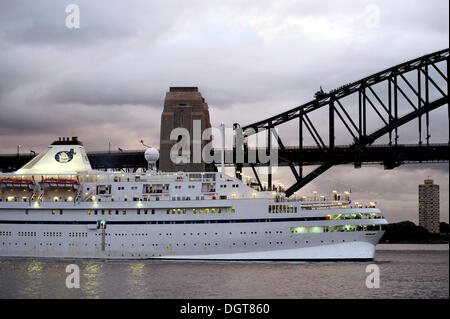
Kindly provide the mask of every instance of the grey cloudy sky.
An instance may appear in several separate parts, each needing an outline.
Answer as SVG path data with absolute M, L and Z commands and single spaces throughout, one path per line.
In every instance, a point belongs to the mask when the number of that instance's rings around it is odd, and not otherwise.
M 14 153 L 20 143 L 23 152 L 42 150 L 58 136 L 78 135 L 89 151 L 107 149 L 109 140 L 115 148 L 140 149 L 139 140 L 159 146 L 160 117 L 165 93 L 170 86 L 198 86 L 209 105 L 213 127 L 223 122 L 229 127 L 235 122 L 248 124 L 309 101 L 320 86 L 329 90 L 416 57 L 449 47 L 449 28 L 448 1 L 437 0 L 363 1 L 359 0 L 337 1 L 162 1 L 2 0 L 0 7 L 0 153 Z M 303 189 L 310 194 L 314 188 L 322 192 L 352 187 L 353 198 L 375 198 L 391 221 L 410 219 L 417 222 L 417 185 L 429 176 L 441 184 L 441 217 L 448 222 L 448 164 L 427 166 L 409 165 L 388 172 L 377 166 L 369 166 L 357 170 L 347 166 L 334 168 Z M 448 142 L 447 110 L 442 108 L 432 113 L 432 142 Z M 80 5 L 80 29 L 69 29 L 65 27 L 66 6 L 71 3 Z M 288 186 L 291 176 L 283 170 L 276 178 Z M 417 142 L 416 138 L 411 132 L 402 134 L 404 143 Z M 293 143 L 296 137 L 287 137 L 285 144 Z M 290 127 L 284 131 L 289 136 Z

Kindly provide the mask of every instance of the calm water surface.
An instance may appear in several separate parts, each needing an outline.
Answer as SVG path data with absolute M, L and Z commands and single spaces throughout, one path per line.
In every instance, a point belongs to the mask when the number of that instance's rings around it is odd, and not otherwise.
M 449 298 L 449 258 L 448 245 L 394 245 L 379 245 L 374 262 L 327 262 L 323 263 L 311 262 L 231 262 L 189 262 L 157 261 L 105 261 L 22 259 L 0 259 L 0 298 L 203 298 L 378 298 Z M 80 289 L 67 289 L 65 283 L 67 275 L 66 266 L 70 264 L 78 264 L 80 271 Z M 366 284 L 366 266 L 372 263 L 378 264 L 380 271 L 380 288 L 367 289 Z

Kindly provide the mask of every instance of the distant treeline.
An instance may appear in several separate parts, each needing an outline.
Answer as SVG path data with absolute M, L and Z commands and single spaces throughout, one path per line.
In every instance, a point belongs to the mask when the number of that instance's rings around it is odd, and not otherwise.
M 415 225 L 412 221 L 404 221 L 403 222 L 388 224 L 383 226 L 385 233 L 380 242 L 383 243 L 413 243 L 448 242 L 449 238 L 449 224 L 444 222 L 440 222 L 440 234 L 435 234 L 431 233 L 426 229 L 424 227 Z

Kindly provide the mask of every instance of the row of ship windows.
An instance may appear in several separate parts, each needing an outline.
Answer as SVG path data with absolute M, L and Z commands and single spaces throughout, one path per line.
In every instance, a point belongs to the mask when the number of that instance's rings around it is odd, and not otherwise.
M 203 243 L 203 245 L 200 242 L 199 244 L 195 243 L 192 244 L 192 247 L 202 246 L 208 247 L 206 246 L 211 246 L 212 243 L 207 242 L 209 243 Z M 271 242 L 271 241 L 267 243 L 270 245 L 283 245 L 284 243 L 283 241 L 275 242 Z M 75 243 L 68 243 L 67 245 L 70 247 L 78 247 L 82 246 L 82 245 Z M 173 246 L 180 247 L 182 246 L 185 247 L 188 245 L 185 243 L 177 243 Z M 151 243 L 153 244 L 148 244 L 147 247 L 157 247 L 160 245 L 156 243 Z M 39 243 L 40 246 L 44 246 L 42 245 L 45 244 L 45 246 L 53 246 L 53 244 L 53 243 Z M 3 246 L 7 245 L 11 246 L 12 242 L 2 242 Z M 107 243 L 105 243 L 105 247 L 111 247 L 111 244 Z M 100 247 L 103 245 L 99 244 L 94 244 L 94 247 Z M 311 241 L 307 240 L 303 242 L 306 244 L 309 244 L 310 242 Z M 245 242 L 240 244 L 244 245 L 242 246 L 247 246 L 247 242 Z M 56 246 L 63 246 L 61 245 L 63 244 L 59 243 L 58 244 L 54 244 Z M 213 242 L 214 246 L 218 246 L 220 244 L 218 243 L 214 243 Z M 296 244 L 299 244 L 299 241 L 295 241 L 292 243 Z M 336 241 L 334 240 L 330 240 L 329 243 L 333 243 Z M 325 243 L 325 241 L 321 239 L 320 243 Z M 135 247 L 135 245 L 131 243 L 130 247 Z M 145 246 L 145 244 L 140 244 L 141 248 Z M 253 242 L 254 245 L 258 245 L 258 242 Z M 15 246 L 16 246 L 20 245 L 16 241 Z M 349 241 L 344 239 L 341 241 L 344 242 Z M 28 243 L 22 243 L 25 247 Z M 86 242 L 84 245 L 86 248 L 88 245 Z M 232 243 L 232 246 L 236 246 L 236 243 Z M 122 247 L 125 247 L 125 244 L 121 244 Z M 356 242 L 356 239 L 352 240 Z M 140 246 L 137 243 L 136 246 Z M 133 256 L 133 254 L 130 255 Z M 165 247 L 168 248 L 170 247 Z
M 80 246 L 80 244 L 72 243 L 70 243 L 66 244 L 70 247 L 76 247 Z M 182 247 L 180 246 L 186 247 L 187 245 L 186 243 L 180 244 L 182 243 L 176 243 L 175 246 L 178 247 Z M 201 244 L 193 243 L 192 245 L 193 247 L 202 246 Z M 47 246 L 53 246 L 53 243 L 44 243 L 46 247 Z M 151 244 L 152 247 L 157 247 L 160 245 L 158 244 L 155 243 Z M 211 246 L 211 243 L 203 243 L 203 246 Z M 103 246 L 100 244 L 94 244 L 94 247 L 101 246 Z M 110 243 L 106 244 L 105 242 L 105 246 L 110 247 L 111 245 Z M 283 244 L 283 242 L 276 242 L 276 244 Z M 141 248 L 145 246 L 145 244 L 140 244 Z M 243 244 L 245 247 L 247 244 L 245 241 Z M 62 246 L 61 242 L 60 244 L 56 244 L 54 245 Z M 1 244 L 5 245 L 8 243 L 4 242 Z M 255 245 L 259 244 L 256 242 L 254 242 L 254 246 Z M 218 246 L 218 243 L 214 243 L 215 246 Z M 132 247 L 136 246 L 133 244 L 131 244 L 131 248 Z M 28 243 L 23 243 L 24 246 L 28 245 L 26 244 Z M 235 244 L 237 243 L 232 243 L 233 246 L 237 245 Z M 87 245 L 89 244 L 84 244 L 85 247 L 89 246 Z M 16 242 L 15 245 L 17 246 L 19 243 Z M 43 243 L 40 243 L 40 246 L 43 246 Z M 272 241 L 268 243 L 272 245 Z M 120 245 L 124 247 L 124 244 Z M 10 241 L 8 244 L 11 245 Z M 151 245 L 149 243 L 148 246 L 150 246 Z
M 226 213 L 235 213 L 235 208 L 233 207 L 231 208 L 228 207 L 224 208 L 192 208 L 194 209 L 178 208 L 166 209 L 166 214 L 186 214 L 188 211 L 194 214 L 207 214 L 211 213 L 213 214 L 217 213 L 219 214 L 223 212 Z M 95 215 L 106 215 L 104 214 L 113 215 L 115 212 L 115 216 L 120 214 L 126 215 L 127 211 L 122 209 L 120 213 L 119 210 L 103 210 L 105 209 L 100 210 L 94 209 L 96 210 L 88 210 L 86 214 L 91 215 L 92 213 Z M 150 213 L 155 215 L 155 209 L 137 209 L 136 212 L 137 215 L 142 215 L 140 214 L 147 215 Z M 55 215 L 57 212 L 57 210 L 52 210 L 52 214 Z M 63 210 L 59 210 L 59 214 L 63 216 Z
M 34 232 L 17 232 L 18 237 L 36 237 L 38 233 Z M 63 236 L 62 232 L 43 232 L 43 236 L 46 237 L 61 237 Z M 68 235 L 70 237 L 87 237 L 89 233 L 85 232 L 69 232 Z M 11 236 L 11 232 L 1 231 L 0 232 L 0 236 Z
M 88 210 L 86 214 L 91 215 L 92 213 L 95 215 L 104 215 L 106 214 L 111 215 L 115 214 L 116 215 L 122 214 L 126 216 L 127 210 L 121 210 L 119 213 L 119 210 L 103 210 L 105 209 L 100 210 L 94 209 L 96 210 Z M 150 214 L 148 213 L 155 214 L 155 209 L 137 209 L 136 212 L 137 215 L 141 215 L 141 213 L 145 215 Z M 166 211 L 168 215 L 171 211 L 173 215 L 177 213 L 182 214 L 180 213 L 186 214 L 186 208 L 182 209 L 167 209 Z M 56 215 L 58 211 L 60 215 L 63 215 L 63 210 L 52 210 L 52 215 Z M 196 215 L 197 211 L 201 214 L 203 213 L 203 209 L 192 209 L 192 212 Z M 205 208 L 205 214 L 209 214 L 210 208 Z M 216 213 L 216 208 L 211 208 L 211 213 Z M 217 212 L 217 213 L 221 213 L 221 208 L 217 208 Z M 226 213 L 229 213 L 229 208 L 226 208 Z M 232 212 L 236 212 L 234 208 L 232 208 Z M 28 210 L 26 210 L 26 214 L 28 214 Z
M 268 208 L 268 213 L 297 213 L 297 206 L 293 205 L 269 205 Z
M 172 196 L 172 200 L 177 201 L 193 200 L 191 196 Z M 51 200 L 54 202 L 61 202 L 59 201 L 69 202 L 73 201 L 73 198 L 69 197 L 69 199 L 65 197 L 55 197 Z M 142 198 L 137 197 L 133 197 L 133 201 L 147 201 L 151 200 L 146 197 Z M 19 197 L 14 197 L 13 199 L 12 197 L 10 198 L 5 199 L 5 201 L 10 202 L 15 201 L 15 202 L 19 201 Z M 195 196 L 195 200 L 205 200 L 205 196 Z M 28 202 L 28 198 L 27 197 L 23 197 L 20 201 L 24 202 Z M 91 197 L 86 201 L 89 202 L 94 202 L 95 200 Z M 226 195 L 222 196 L 220 196 L 220 199 L 227 199 Z M 98 202 L 102 202 L 102 198 L 100 196 L 97 200 Z M 122 201 L 128 201 L 128 197 L 124 197 Z M 109 200 L 113 202 L 115 201 L 113 197 L 109 198 Z M 161 199 L 157 196 L 154 200 L 158 201 Z M 3 201 L 2 197 L 1 199 L 0 197 L 0 202 Z
M 230 209 L 231 208 L 228 207 L 224 208 L 192 208 L 194 209 L 179 208 L 175 209 L 175 208 L 166 210 L 166 214 L 186 214 L 188 210 L 190 212 L 191 210 L 193 214 L 198 214 L 196 213 L 203 214 L 209 214 L 209 213 L 213 214 L 217 213 L 219 214 L 223 212 L 226 213 L 230 213 L 230 211 L 235 214 L 235 209 L 234 207 Z
M 218 187 L 222 188 L 226 188 L 228 186 L 226 184 L 222 184 Z M 232 186 L 231 184 L 232 188 L 238 188 L 239 186 L 239 184 L 232 184 Z
M 34 237 L 36 236 L 36 232 L 18 232 L 18 236 L 29 236 Z
M 291 227 L 290 229 L 291 233 L 296 234 L 312 233 L 335 232 L 340 232 L 363 231 L 372 231 L 381 229 L 381 225 L 339 225 L 335 226 L 317 226 L 307 227 L 303 226 L 299 227 Z
M 100 210 L 94 209 L 96 210 L 88 210 L 86 214 L 91 215 L 92 212 L 95 215 L 101 214 L 102 215 L 108 214 L 109 215 L 113 215 L 113 211 L 115 212 L 115 215 L 119 215 L 121 213 L 126 216 L 127 210 L 121 210 L 121 212 L 119 212 L 119 210 L 103 210 L 105 209 Z M 155 214 L 155 209 L 137 209 L 136 211 L 137 215 L 141 215 L 141 211 L 142 213 L 142 214 L 146 215 L 150 213 L 153 214 Z
M 173 187 L 176 189 L 182 189 L 182 186 L 181 185 L 177 185 Z M 195 185 L 188 185 L 188 189 L 194 189 L 195 187 Z M 228 186 L 224 184 L 222 184 L 218 187 L 222 188 L 226 188 Z M 233 184 L 232 186 L 233 188 L 237 188 L 240 186 L 237 184 Z
M 192 200 L 191 196 L 172 196 L 172 200 L 175 201 L 188 200 Z M 150 201 L 150 199 L 146 197 L 142 198 L 137 197 L 133 197 L 133 201 Z M 195 200 L 205 200 L 205 196 L 197 196 L 196 195 Z M 88 202 L 92 202 L 95 201 L 91 196 L 89 199 L 87 199 Z M 222 196 L 219 198 L 223 199 L 227 199 L 227 196 Z M 96 201 L 101 202 L 103 200 L 99 197 Z M 156 196 L 155 200 L 159 202 L 160 198 Z M 128 201 L 127 197 L 126 197 L 122 199 L 124 200 L 122 201 Z M 114 197 L 113 199 L 111 196 L 110 201 L 114 202 Z M 56 202 L 59 200 L 53 200 Z
M 123 233 L 105 233 L 105 236 L 113 236 L 111 235 L 118 236 L 148 236 L 148 233 L 133 233 L 129 234 Z M 183 236 L 195 236 L 195 235 L 199 236 L 203 235 L 207 236 L 208 234 L 207 232 L 203 233 L 183 233 Z M 158 233 L 159 236 L 171 236 L 174 234 L 170 233 Z M 274 231 L 273 233 L 279 234 L 284 233 L 281 231 Z M 249 232 L 250 235 L 255 235 L 258 233 L 256 232 Z M 272 234 L 272 231 L 266 231 L 265 234 Z M 240 232 L 241 235 L 247 235 L 247 232 Z M 102 236 L 102 234 L 95 233 L 95 236 Z M 219 233 L 215 232 L 214 235 L 219 235 Z M 234 233 L 230 232 L 227 234 L 231 235 Z
M 133 233 L 129 234 L 123 233 L 105 233 L 104 236 L 148 236 L 148 233 Z M 68 232 L 69 237 L 88 237 L 88 232 Z M 43 237 L 62 237 L 62 232 L 43 232 Z M 17 232 L 18 236 L 24 236 L 35 237 L 37 233 L 35 232 Z M 198 236 L 203 235 L 207 236 L 208 234 L 207 232 L 203 233 L 183 233 L 183 236 L 193 236 L 197 235 Z M 11 236 L 11 232 L 0 231 L 0 236 Z M 159 236 L 172 236 L 172 233 L 158 233 Z M 256 235 L 259 233 L 255 232 L 249 232 L 248 235 Z M 283 231 L 273 231 L 273 233 L 280 234 L 284 233 Z M 265 234 L 272 234 L 272 231 L 265 231 Z M 240 235 L 247 235 L 247 232 L 240 232 Z M 95 236 L 101 236 L 103 235 L 95 232 Z M 219 233 L 215 231 L 214 235 L 219 235 Z M 227 234 L 231 235 L 234 233 L 230 232 Z M 292 233 L 292 228 L 291 231 Z

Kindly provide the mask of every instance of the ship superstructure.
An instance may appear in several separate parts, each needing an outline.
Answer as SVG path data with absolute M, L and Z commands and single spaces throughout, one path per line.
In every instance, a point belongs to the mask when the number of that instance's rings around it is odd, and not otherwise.
M 47 151 L 40 154 L 16 172 L 0 174 L 0 256 L 135 259 L 158 258 L 175 259 L 252 260 L 369 260 L 374 258 L 375 248 L 383 233 L 381 226 L 387 223 L 374 203 L 366 205 L 351 202 L 348 193 L 340 194 L 336 192 L 329 197 L 320 196 L 287 199 L 282 191 L 259 191 L 238 179 L 219 172 L 188 172 L 166 173 L 154 169 L 158 155 L 155 149 L 145 151 L 150 170 L 140 173 L 110 172 L 92 170 L 84 148 L 77 138 L 55 141 Z

